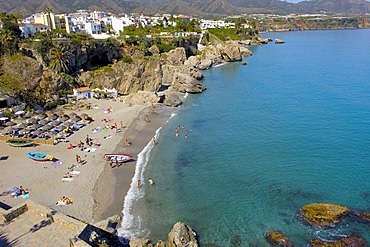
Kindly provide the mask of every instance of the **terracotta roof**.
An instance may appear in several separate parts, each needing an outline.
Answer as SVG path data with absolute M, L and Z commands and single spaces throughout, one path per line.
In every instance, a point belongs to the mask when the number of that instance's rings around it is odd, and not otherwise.
M 80 88 L 79 88 L 74 89 L 78 92 L 90 91 L 90 88 L 86 87 L 82 87 Z

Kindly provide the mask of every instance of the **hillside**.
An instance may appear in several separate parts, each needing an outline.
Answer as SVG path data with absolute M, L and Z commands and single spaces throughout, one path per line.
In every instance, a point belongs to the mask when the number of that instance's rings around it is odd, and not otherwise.
M 362 0 L 316 0 L 304 1 L 296 4 L 278 0 L 262 0 L 258 1 L 250 0 L 64 0 L 0 0 L 0 12 L 21 13 L 24 17 L 36 12 L 41 12 L 47 7 L 51 7 L 55 13 L 64 13 L 73 12 L 79 9 L 98 10 L 109 12 L 117 14 L 135 12 L 149 14 L 160 13 L 185 14 L 199 17 L 203 16 L 212 17 L 210 16 L 230 15 L 244 13 L 277 13 L 281 14 L 288 13 L 315 13 L 323 11 L 329 13 L 358 14 L 363 15 L 370 12 L 370 2 Z

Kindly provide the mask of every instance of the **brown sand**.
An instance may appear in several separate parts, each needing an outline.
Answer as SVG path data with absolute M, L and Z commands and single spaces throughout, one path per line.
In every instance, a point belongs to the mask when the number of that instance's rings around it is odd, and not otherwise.
M 46 145 L 40 145 L 35 147 L 17 148 L 8 146 L 4 141 L 0 141 L 0 156 L 8 156 L 7 160 L 0 160 L 0 202 L 13 206 L 20 202 L 21 198 L 17 199 L 3 193 L 11 186 L 21 186 L 30 189 L 30 199 L 61 212 L 75 217 L 89 223 L 98 221 L 112 215 L 121 213 L 123 206 L 123 200 L 129 188 L 135 169 L 135 162 L 130 162 L 112 170 L 103 158 L 104 153 L 123 152 L 136 156 L 151 139 L 155 132 L 168 118 L 162 114 L 148 114 L 150 105 L 135 105 L 131 107 L 118 101 L 88 99 L 90 103 L 99 105 L 99 109 L 82 110 L 76 114 L 88 113 L 95 120 L 69 137 L 67 143 L 60 143 L 54 146 Z M 69 143 L 75 144 L 80 140 L 84 141 L 87 134 L 102 144 L 95 152 L 87 152 L 76 149 L 67 150 Z M 39 151 L 49 153 L 64 163 L 60 166 L 54 168 L 51 162 L 35 162 L 27 157 L 26 153 L 31 151 Z M 62 182 L 63 175 L 69 172 L 67 168 L 72 164 L 76 164 L 75 157 L 78 153 L 87 163 L 75 169 L 81 172 L 72 182 Z M 106 131 L 93 133 L 92 129 L 105 124 L 100 120 L 111 117 L 113 121 L 108 125 L 118 125 L 131 126 L 125 128 L 118 134 L 113 128 Z M 74 201 L 73 205 L 58 207 L 54 203 L 62 196 L 72 197 Z M 127 136 L 132 142 L 132 146 L 125 148 L 121 140 Z M 115 110 L 107 115 L 102 111 L 110 106 Z M 144 115 L 148 115 L 151 122 L 147 123 Z M 109 139 L 103 138 L 111 134 Z
M 169 119 L 171 111 L 167 111 L 163 114 L 158 108 L 154 114 L 149 113 L 150 108 L 145 108 L 140 114 L 131 124 L 125 134 L 125 138 L 123 138 L 114 151 L 114 153 L 126 153 L 134 156 L 134 161 L 126 163 L 117 168 L 106 167 L 100 178 L 95 190 L 96 194 L 96 207 L 94 210 L 94 219 L 97 221 L 104 219 L 112 215 L 112 212 L 119 213 L 122 217 L 124 198 L 129 190 L 132 179 L 134 176 L 137 156 L 152 139 L 157 129 L 164 125 L 165 122 Z M 126 137 L 132 142 L 131 146 L 127 147 L 123 144 Z M 149 123 L 145 119 L 147 115 L 150 121 Z

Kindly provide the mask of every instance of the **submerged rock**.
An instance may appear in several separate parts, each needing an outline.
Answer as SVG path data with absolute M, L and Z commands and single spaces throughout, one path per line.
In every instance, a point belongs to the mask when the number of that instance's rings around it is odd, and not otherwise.
M 196 238 L 196 233 L 188 226 L 182 223 L 178 222 L 174 225 L 174 226 L 170 233 L 169 232 L 168 237 L 169 247 L 198 247 L 198 242 Z
M 332 226 L 339 222 L 340 217 L 346 215 L 351 211 L 347 207 L 331 203 L 315 203 L 311 204 L 305 205 L 301 208 L 300 213 L 305 221 L 312 225 L 317 226 Z
M 357 237 L 347 237 L 349 238 L 345 238 L 338 240 L 330 242 L 328 242 L 321 240 L 317 239 L 313 240 L 310 241 L 310 246 L 313 247 L 363 247 L 367 246 L 367 243 L 365 239 Z
M 270 243 L 275 246 L 284 247 L 292 247 L 294 246 L 291 240 L 280 231 L 269 231 L 265 233 L 265 237 L 269 243 Z
M 369 224 L 370 222 L 370 214 L 369 212 L 359 211 L 351 211 L 350 215 L 358 221 Z

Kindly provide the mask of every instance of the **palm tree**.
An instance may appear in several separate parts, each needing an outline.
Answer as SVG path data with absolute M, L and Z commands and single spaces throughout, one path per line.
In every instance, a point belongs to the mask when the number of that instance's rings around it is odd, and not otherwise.
M 46 9 L 45 7 L 44 13 L 48 14 L 47 15 L 48 21 L 48 25 L 52 31 L 53 27 L 51 17 L 50 13 L 51 14 L 53 12 L 52 8 L 47 7 Z
M 9 54 L 9 56 L 12 52 L 12 48 L 14 39 L 14 37 L 11 31 L 9 30 L 2 30 L 0 33 L 0 43 L 4 45 L 4 49 L 5 48 L 8 50 Z
M 50 61 L 49 65 L 51 69 L 58 73 L 68 71 L 68 57 L 70 53 L 66 48 L 61 46 L 58 44 L 50 50 L 50 54 L 49 59 L 50 57 Z

